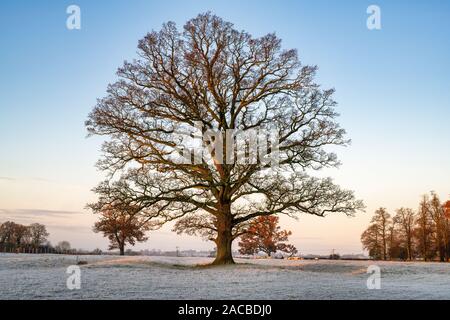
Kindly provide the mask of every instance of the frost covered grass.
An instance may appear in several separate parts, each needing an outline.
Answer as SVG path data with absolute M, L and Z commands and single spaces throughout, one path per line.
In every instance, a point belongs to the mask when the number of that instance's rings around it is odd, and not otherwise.
M 66 280 L 70 275 L 66 273 L 67 267 L 77 263 L 77 256 L 53 255 L 0 254 L 0 299 L 450 299 L 450 264 L 412 262 L 330 261 L 246 260 L 236 259 L 239 264 L 231 266 L 200 267 L 211 262 L 211 258 L 157 257 L 81 256 L 78 259 L 88 261 L 87 265 L 81 266 L 81 290 L 69 290 L 66 285 Z M 366 272 L 370 264 L 377 264 L 381 270 L 381 290 L 367 290 L 366 280 L 370 276 Z

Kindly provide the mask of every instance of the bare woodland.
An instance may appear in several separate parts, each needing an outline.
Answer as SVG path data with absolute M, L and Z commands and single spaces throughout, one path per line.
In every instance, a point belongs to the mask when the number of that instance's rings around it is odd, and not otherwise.
M 361 237 L 364 248 L 369 251 L 369 255 L 375 259 L 388 260 L 410 260 L 419 259 L 427 261 L 438 260 L 442 262 L 449 261 L 450 253 L 450 209 L 450 200 L 443 205 L 436 193 L 432 192 L 430 195 L 424 195 L 416 211 L 409 208 L 403 208 L 397 209 L 393 218 L 384 207 L 376 210 L 370 225 L 364 232 Z
M 35 251 L 41 247 L 45 246 L 49 246 L 47 239 L 49 235 L 44 225 L 38 223 L 34 223 L 29 225 L 24 225 L 11 221 L 0 223 L 0 252 L 28 252 Z

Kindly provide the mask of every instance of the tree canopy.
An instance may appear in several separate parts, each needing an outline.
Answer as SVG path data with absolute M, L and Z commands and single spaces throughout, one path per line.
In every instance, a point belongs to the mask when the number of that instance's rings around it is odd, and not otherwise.
M 338 116 L 332 89 L 323 90 L 314 81 L 317 66 L 302 65 L 295 49 L 284 50 L 278 37 L 272 33 L 256 38 L 209 12 L 189 20 L 180 31 L 173 22 L 165 23 L 161 30 L 148 33 L 138 44 L 138 58 L 124 63 L 117 73 L 119 80 L 108 86 L 107 95 L 98 101 L 86 123 L 89 133 L 108 137 L 103 146 L 103 156 L 98 166 L 111 175 L 94 190 L 102 196 L 100 206 L 109 204 L 118 199 L 129 202 L 141 209 L 141 214 L 161 223 L 179 218 L 178 231 L 206 234 L 217 243 L 216 264 L 233 263 L 230 244 L 246 227 L 251 219 L 274 214 L 286 214 L 294 217 L 302 213 L 324 216 L 330 213 L 340 213 L 351 215 L 363 207 L 362 202 L 354 198 L 353 192 L 341 189 L 328 178 L 322 179 L 310 176 L 308 172 L 338 165 L 337 157 L 326 146 L 345 146 L 350 141 L 345 138 L 345 132 L 334 119 Z M 233 137 L 227 136 L 226 131 L 249 133 L 254 129 L 272 133 L 277 136 L 276 146 L 270 143 L 269 154 L 277 157 L 277 166 L 261 159 L 244 163 L 237 161 L 222 161 L 219 156 L 236 149 Z M 180 145 L 180 134 L 193 138 L 189 129 L 199 124 L 202 132 L 201 151 L 189 145 Z M 212 148 L 219 139 L 221 143 L 220 148 Z M 219 134 L 208 135 L 208 130 Z

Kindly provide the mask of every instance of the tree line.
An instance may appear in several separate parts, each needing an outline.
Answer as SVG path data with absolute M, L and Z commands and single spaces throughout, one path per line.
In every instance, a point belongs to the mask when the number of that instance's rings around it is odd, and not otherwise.
M 38 223 L 34 223 L 30 225 L 24 225 L 16 223 L 11 221 L 8 221 L 0 224 L 0 251 L 9 251 L 18 249 L 23 248 L 32 248 L 36 249 L 47 244 L 47 238 L 49 235 L 44 225 Z
M 361 238 L 364 249 L 368 250 L 370 258 L 381 260 L 422 260 L 429 261 L 438 260 L 442 262 L 449 262 L 450 254 L 450 200 L 443 204 L 435 192 L 431 192 L 430 195 L 423 195 L 417 210 L 409 208 L 398 208 L 393 216 L 384 208 L 379 208 L 375 213 L 368 228 L 362 233 Z
M 0 224 L 0 252 L 31 253 L 71 253 L 75 252 L 68 241 L 60 241 L 57 245 L 53 246 L 48 240 L 49 233 L 48 233 L 45 225 L 37 223 L 26 225 L 19 224 L 12 221 L 7 221 Z

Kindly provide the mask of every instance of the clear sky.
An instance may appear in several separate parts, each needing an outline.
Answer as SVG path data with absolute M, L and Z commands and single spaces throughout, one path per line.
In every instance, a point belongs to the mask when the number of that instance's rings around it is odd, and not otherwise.
M 302 63 L 319 65 L 318 82 L 325 87 L 335 87 L 340 115 L 339 121 L 353 141 L 351 146 L 336 150 L 343 164 L 339 169 L 325 172 L 346 188 L 352 189 L 367 204 L 367 211 L 354 218 L 331 216 L 324 218 L 301 216 L 298 221 L 282 218 L 282 226 L 293 230 L 292 241 L 302 253 L 329 253 L 333 248 L 342 253 L 357 253 L 362 251 L 359 238 L 375 209 L 381 205 L 391 212 L 402 206 L 416 208 L 421 194 L 434 190 L 443 198 L 448 198 L 450 193 L 450 1 L 322 1 L 142 1 L 87 1 L 75 0 L 21 1 L 5 0 L 0 2 L 0 222 L 10 219 L 22 223 L 41 222 L 48 226 L 51 241 L 69 240 L 73 246 L 89 249 L 107 247 L 107 241 L 90 231 L 96 217 L 84 209 L 86 203 L 95 199 L 90 190 L 103 178 L 93 165 L 99 157 L 100 138 L 87 138 L 84 123 L 97 98 L 103 97 L 108 83 L 114 81 L 116 68 L 125 60 L 135 57 L 137 43 L 150 29 L 158 30 L 163 22 L 175 21 L 180 28 L 188 19 L 209 10 L 257 37 L 273 31 L 282 39 L 284 48 L 297 48 Z M 214 246 L 197 238 L 173 235 L 168 227 L 151 235 L 149 241 L 136 248 L 187 249 L 209 249 Z M 66 25 L 66 7 L 76 3 L 81 9 L 81 30 L 67 30 Z M 381 30 L 368 30 L 366 9 L 373 3 L 381 8 Z

